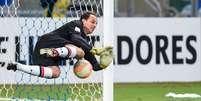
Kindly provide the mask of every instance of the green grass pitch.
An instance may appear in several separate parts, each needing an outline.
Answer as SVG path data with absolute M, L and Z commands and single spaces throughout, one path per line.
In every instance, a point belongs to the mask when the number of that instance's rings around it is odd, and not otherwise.
M 117 84 L 114 85 L 114 101 L 201 101 L 201 98 L 179 98 L 165 97 L 166 94 L 170 92 L 183 94 L 186 93 L 195 93 L 201 95 L 201 82 L 195 82 L 191 83 L 143 83 Z
M 64 100 L 70 98 L 77 98 L 81 100 L 79 101 L 82 101 L 84 95 L 84 97 L 85 101 L 90 101 L 90 97 L 94 97 L 98 99 L 100 99 L 101 96 L 102 98 L 102 91 L 101 84 L 96 84 L 78 85 L 80 84 L 74 85 L 69 85 L 71 84 L 65 85 L 13 85 L 7 84 L 9 85 L 0 85 L 0 97 L 3 98 L 7 97 L 12 98 L 16 98 L 25 99 L 23 98 L 30 99 L 42 99 L 40 100 L 57 99 Z M 170 92 L 177 93 L 195 93 L 201 95 L 201 82 L 193 82 L 189 83 L 136 83 L 118 84 L 114 84 L 114 101 L 201 101 L 201 98 L 177 98 L 165 97 L 165 93 L 166 94 Z

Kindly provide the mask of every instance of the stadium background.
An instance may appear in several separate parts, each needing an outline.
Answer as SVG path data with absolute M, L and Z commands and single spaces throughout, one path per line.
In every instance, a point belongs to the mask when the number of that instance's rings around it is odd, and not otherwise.
M 117 101 L 200 101 L 200 98 L 193 99 L 189 98 L 166 98 L 165 95 L 170 92 L 181 93 L 194 93 L 201 94 L 200 87 L 201 89 L 201 58 L 200 54 L 201 46 L 200 42 L 201 32 L 201 0 L 114 0 L 115 7 L 114 12 L 115 18 L 114 27 L 116 40 L 123 37 L 129 38 L 133 41 L 134 53 L 133 59 L 128 62 L 128 55 L 130 55 L 131 50 L 127 40 L 126 39 L 122 41 L 122 59 L 118 60 L 119 56 L 121 57 L 117 45 L 118 42 L 116 41 L 115 49 L 114 78 L 114 100 Z M 155 45 L 155 38 L 160 35 L 167 37 L 169 44 L 167 50 L 167 55 L 169 59 L 170 63 L 168 64 L 164 64 L 164 57 L 160 57 L 161 64 L 155 64 L 155 53 L 152 58 L 150 63 L 144 64 L 140 63 L 136 58 L 136 42 L 140 36 L 146 36 L 150 37 L 152 44 Z M 40 4 L 39 0 L 35 1 L 31 0 L 23 0 L 18 8 L 17 16 L 22 17 L 40 17 L 44 16 L 44 11 Z M 171 57 L 173 48 L 171 47 L 173 36 L 180 36 L 184 39 L 178 41 L 178 45 L 182 47 L 182 51 L 178 51 L 178 57 L 184 59 L 183 63 L 174 64 Z M 189 36 L 195 36 L 197 41 L 193 40 L 191 44 L 196 53 L 196 61 L 191 64 L 186 63 L 185 57 L 191 59 L 194 57 L 193 55 L 186 46 L 186 41 Z M 8 15 L 6 15 L 7 10 L 3 9 L 4 14 L 5 18 L 7 16 L 16 16 L 15 12 L 11 11 Z M 145 40 L 143 44 L 141 45 L 146 47 L 140 50 L 147 50 L 148 45 Z M 142 56 L 142 59 L 145 59 L 148 51 L 145 51 L 145 56 Z M 153 46 L 153 54 L 155 51 L 155 46 Z M 139 70 L 143 68 L 148 70 Z M 123 62 L 120 60 L 127 60 Z M 70 3 L 69 6 L 73 6 Z M 66 14 L 67 17 L 70 14 Z

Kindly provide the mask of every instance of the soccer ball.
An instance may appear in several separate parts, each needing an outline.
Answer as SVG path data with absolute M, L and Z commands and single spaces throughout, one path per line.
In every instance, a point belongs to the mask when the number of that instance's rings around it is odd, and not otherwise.
M 82 59 L 80 60 L 79 60 L 75 63 L 74 68 L 74 74 L 79 78 L 84 79 L 88 77 L 92 74 L 93 68 L 89 61 Z

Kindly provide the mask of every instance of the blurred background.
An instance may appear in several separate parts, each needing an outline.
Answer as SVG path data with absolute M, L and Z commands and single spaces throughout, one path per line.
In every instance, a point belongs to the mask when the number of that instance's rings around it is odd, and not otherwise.
M 192 17 L 201 16 L 201 0 L 114 0 L 114 13 L 115 17 Z M 55 1 L 59 2 L 61 3 L 55 6 L 58 6 L 57 9 L 61 8 L 61 12 L 65 12 L 65 16 L 70 16 L 71 14 L 67 11 L 73 11 L 75 5 L 73 5 L 75 1 L 80 1 L 78 0 L 74 0 L 72 3 L 72 0 L 20 0 L 17 2 L 19 0 L 14 0 L 11 4 L 9 4 L 13 6 L 2 6 L 4 0 L 0 0 L 1 4 L 0 8 L 1 12 L 2 16 L 33 16 L 37 17 L 42 16 L 47 16 L 47 13 L 46 15 L 44 14 L 46 7 L 53 8 L 50 6 L 54 5 Z M 76 9 L 80 9 L 84 10 L 89 9 L 97 9 L 97 2 L 101 0 L 97 0 L 96 2 L 93 1 L 90 3 L 86 3 L 81 4 L 84 6 L 77 6 Z M 4 13 L 9 11 L 12 15 L 7 15 Z M 11 0 L 7 0 L 8 4 Z M 62 3 L 66 5 L 62 6 Z M 100 13 L 101 11 L 100 7 L 99 9 Z M 91 0 L 84 0 L 86 1 L 90 1 Z M 73 8 L 73 9 L 70 8 L 74 7 Z
M 201 0 L 122 0 L 115 0 L 115 16 L 118 17 L 191 17 L 200 16 L 201 12 Z

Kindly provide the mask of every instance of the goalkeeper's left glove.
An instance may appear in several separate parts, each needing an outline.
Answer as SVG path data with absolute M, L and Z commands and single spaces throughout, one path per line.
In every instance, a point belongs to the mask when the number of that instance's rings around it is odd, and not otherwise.
M 93 48 L 89 51 L 94 55 L 98 55 L 99 56 L 106 51 L 112 50 L 114 48 L 111 46 L 105 46 L 107 47 L 99 48 Z
M 113 58 L 113 51 L 111 47 L 107 47 L 106 50 L 107 51 L 104 51 L 99 54 L 100 56 L 100 67 L 104 69 L 108 67 L 112 62 Z

